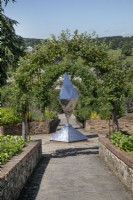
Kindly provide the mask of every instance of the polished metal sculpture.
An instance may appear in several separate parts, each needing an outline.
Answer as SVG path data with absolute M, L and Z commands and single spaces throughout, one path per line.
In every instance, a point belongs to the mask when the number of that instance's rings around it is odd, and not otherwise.
M 71 142 L 82 140 L 86 140 L 87 138 L 86 136 L 82 134 L 77 130 L 72 127 L 69 123 L 70 118 L 76 105 L 78 99 L 78 95 L 67 74 L 66 72 L 64 75 L 64 79 L 62 87 L 60 92 L 59 99 L 60 103 L 65 114 L 67 120 L 67 124 L 60 130 L 53 134 L 50 140 L 58 141 Z

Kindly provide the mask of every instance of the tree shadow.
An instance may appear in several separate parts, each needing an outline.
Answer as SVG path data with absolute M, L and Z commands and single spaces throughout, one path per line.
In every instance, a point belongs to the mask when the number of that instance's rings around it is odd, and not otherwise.
M 99 137 L 98 134 L 90 134 L 85 136 L 89 137 L 88 138 L 88 139 L 97 138 Z
M 71 156 L 87 155 L 94 154 L 99 154 L 99 147 L 97 146 L 93 147 L 83 148 L 71 148 L 56 150 L 56 152 L 51 155 L 51 158 L 61 158 Z
M 29 177 L 27 182 L 22 190 L 18 199 L 16 200 L 35 200 L 39 190 L 42 178 L 49 163 L 50 159 L 50 155 L 43 155 L 41 159 L 35 168 L 33 172 L 30 177 Z

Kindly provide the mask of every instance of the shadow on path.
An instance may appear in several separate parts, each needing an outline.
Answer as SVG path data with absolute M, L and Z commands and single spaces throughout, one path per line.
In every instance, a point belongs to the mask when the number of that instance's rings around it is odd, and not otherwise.
M 50 156 L 53 158 L 61 158 L 71 156 L 87 155 L 94 154 L 99 154 L 99 147 L 97 146 L 93 147 L 85 148 L 71 148 L 56 150 L 57 151 Z
M 41 181 L 45 171 L 49 163 L 50 159 L 50 157 L 47 157 L 43 155 L 42 158 L 35 168 L 32 174 L 28 180 L 26 184 L 20 194 L 19 198 L 16 200 L 35 200 L 39 190 Z

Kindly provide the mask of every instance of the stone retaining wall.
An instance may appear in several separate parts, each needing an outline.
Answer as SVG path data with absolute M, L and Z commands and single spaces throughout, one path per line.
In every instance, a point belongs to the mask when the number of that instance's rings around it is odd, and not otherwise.
M 41 140 L 37 140 L 39 141 L 34 141 L 28 144 L 19 155 L 15 156 L 9 161 L 4 165 L 2 166 L 0 174 L 0 200 L 15 200 L 18 198 L 21 191 L 28 178 L 31 174 L 33 171 L 33 170 L 40 159 L 42 155 L 42 149 Z
M 101 134 L 101 133 L 105 134 L 109 133 L 109 120 L 87 120 L 85 125 L 85 129 L 88 131 L 90 132 L 88 133 L 94 133 Z M 120 119 L 119 120 L 119 124 L 120 130 L 128 132 L 129 134 L 133 134 L 133 120 L 130 120 L 122 118 Z M 110 123 L 112 129 L 112 122 L 110 119 Z
M 56 131 L 56 129 L 59 123 L 59 119 L 57 117 L 56 119 L 48 121 L 36 122 L 38 121 L 29 122 L 28 126 L 30 135 L 39 134 L 48 134 Z M 8 125 L 4 125 L 0 127 L 1 134 L 6 135 L 21 135 L 22 133 L 22 124 L 18 123 L 20 124 Z
M 128 188 L 133 192 L 133 155 L 127 153 L 123 151 L 122 151 L 110 143 L 109 139 L 102 137 L 100 138 L 99 139 L 99 154 L 101 158 L 105 161 L 110 168 L 117 176 L 127 187 Z

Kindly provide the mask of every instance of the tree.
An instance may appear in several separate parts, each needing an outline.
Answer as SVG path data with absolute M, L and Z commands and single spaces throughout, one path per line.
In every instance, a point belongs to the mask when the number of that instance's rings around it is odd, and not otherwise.
M 4 10 L 2 6 L 2 2 L 1 1 L 0 6 L 1 14 L 0 12 L 1 30 L 1 36 L 0 55 L 0 65 L 1 65 L 0 69 L 1 75 L 0 84 L 2 85 L 6 84 L 7 79 L 9 75 L 7 73 L 9 69 L 14 70 L 16 69 L 17 65 L 18 64 L 16 64 L 20 56 L 21 56 L 24 54 L 23 41 L 22 37 L 16 35 L 14 27 L 17 23 L 16 21 L 9 18 L 4 15 Z M 10 0 L 6 0 L 4 5 L 7 6 L 7 5 Z M 15 2 L 15 0 L 12 0 L 12 2 Z
M 99 97 L 99 102 L 101 105 L 101 111 L 104 110 L 104 112 L 107 111 L 108 115 L 112 114 L 113 126 L 113 131 L 117 131 L 119 130 L 118 117 L 121 116 L 124 106 L 125 101 L 127 97 L 129 94 L 128 93 L 130 89 L 130 87 L 128 83 L 128 78 L 129 68 L 127 64 L 119 58 L 117 58 L 117 60 L 114 58 L 109 58 L 106 63 L 106 66 L 104 70 L 102 69 L 104 65 L 99 69 L 101 73 L 98 74 L 98 77 L 100 77 L 99 88 L 98 87 Z
M 122 46 L 121 53 L 122 55 L 127 56 L 131 56 L 132 52 L 132 47 L 127 43 L 126 43 Z

